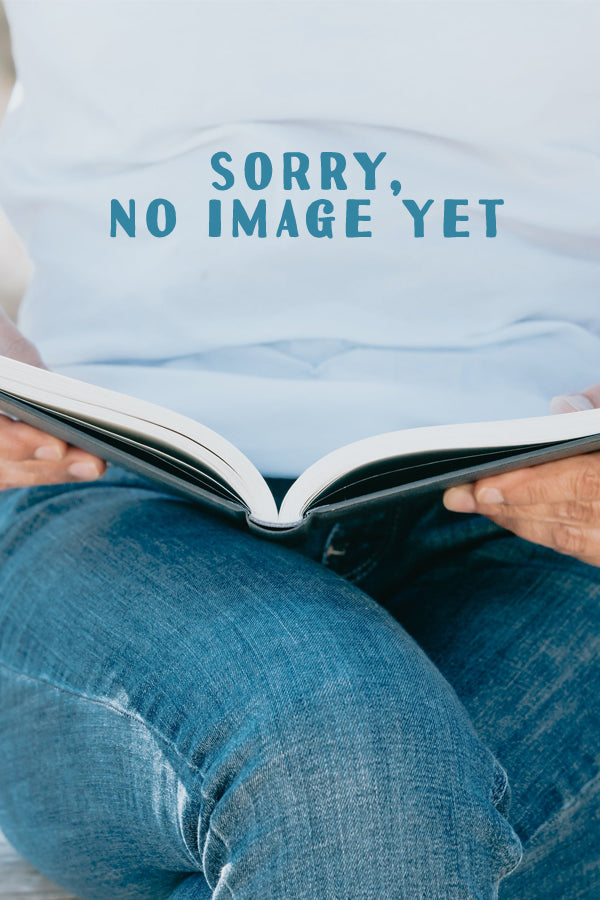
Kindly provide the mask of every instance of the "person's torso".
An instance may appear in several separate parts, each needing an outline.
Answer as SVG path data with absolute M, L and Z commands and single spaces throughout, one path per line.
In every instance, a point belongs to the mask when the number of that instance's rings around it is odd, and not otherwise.
M 582 2 L 307 2 L 59 2 L 8 3 L 22 92 L 22 104 L 9 115 L 1 142 L 2 198 L 31 251 L 36 270 L 20 320 L 51 366 L 162 400 L 222 429 L 270 471 L 288 474 L 333 445 L 378 430 L 437 421 L 545 412 L 546 394 L 582 387 L 572 379 L 589 379 L 599 346 L 598 219 L 600 81 L 597 62 L 598 4 Z M 111 220 L 111 199 L 136 210 L 136 237 Z M 281 417 L 296 444 L 303 434 L 289 423 L 303 418 L 304 447 L 296 452 L 272 436 Z M 152 215 L 152 200 L 167 199 L 177 214 L 173 231 L 159 238 L 167 221 Z M 251 423 L 276 421 L 266 439 Z M 429 199 L 420 237 L 415 219 Z M 228 184 L 218 166 L 229 168 L 235 180 Z M 384 153 L 369 180 L 366 168 Z

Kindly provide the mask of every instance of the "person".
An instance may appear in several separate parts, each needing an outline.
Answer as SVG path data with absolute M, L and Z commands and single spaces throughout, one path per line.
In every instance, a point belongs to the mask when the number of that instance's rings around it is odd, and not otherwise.
M 295 548 L 262 540 L 124 470 L 5 416 L 0 419 L 0 756 L 0 825 L 14 846 L 48 876 L 86 900 L 217 898 L 294 900 L 592 898 L 598 892 L 598 630 L 600 582 L 600 455 L 594 453 L 495 477 L 422 499 L 312 533 Z M 356 2 L 32 2 L 7 5 L 19 82 L 1 137 L 1 199 L 30 250 L 36 268 L 16 326 L 1 321 L 0 353 L 179 408 L 226 435 L 255 461 L 277 491 L 327 449 L 377 432 L 434 422 L 544 414 L 553 394 L 557 413 L 600 404 L 596 199 L 598 168 L 597 5 Z M 304 214 L 311 202 L 326 200 L 332 238 L 312 235 Z M 366 201 L 352 227 L 370 236 L 345 237 L 346 199 Z M 264 198 L 266 237 L 240 224 Z M 495 236 L 487 233 L 481 199 L 500 199 Z M 444 200 L 467 198 L 444 237 Z M 128 230 L 109 219 L 113 199 L 129 217 Z M 221 228 L 208 225 L 209 201 L 220 201 Z M 421 239 L 407 199 L 424 210 Z

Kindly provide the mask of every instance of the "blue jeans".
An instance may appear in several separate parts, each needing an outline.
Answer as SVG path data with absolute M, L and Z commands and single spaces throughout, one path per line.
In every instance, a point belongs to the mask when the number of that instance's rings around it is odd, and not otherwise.
M 508 900 L 594 897 L 598 884 L 598 634 L 600 571 L 524 542 L 482 519 L 446 513 L 438 503 L 418 503 L 312 536 L 295 550 L 262 540 L 114 468 L 96 483 L 10 490 L 0 495 L 0 825 L 11 842 L 44 873 L 87 900 L 209 900 L 456 900 L 498 897 Z M 507 768 L 513 785 L 512 826 L 508 824 Z

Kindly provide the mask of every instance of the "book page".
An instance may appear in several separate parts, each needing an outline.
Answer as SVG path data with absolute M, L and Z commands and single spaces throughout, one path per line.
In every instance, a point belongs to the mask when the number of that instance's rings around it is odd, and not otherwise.
M 267 485 L 259 471 L 238 449 L 216 432 L 186 417 L 159 406 L 122 394 L 72 379 L 4 357 L 0 357 L 0 377 L 3 390 L 42 407 L 61 411 L 111 428 L 115 433 L 130 434 L 142 439 L 151 450 L 154 443 L 196 461 L 198 466 L 207 468 L 228 484 L 251 513 L 266 522 L 277 519 L 277 509 Z
M 279 522 L 281 526 L 298 521 L 326 490 L 331 489 L 338 481 L 347 480 L 350 473 L 356 470 L 358 479 L 362 477 L 361 469 L 386 461 L 399 460 L 413 454 L 437 453 L 441 456 L 471 449 L 481 451 L 487 448 L 517 448 L 572 440 L 600 433 L 600 410 L 594 409 L 568 414 L 521 419 L 424 427 L 383 434 L 351 444 L 334 451 L 316 462 L 299 477 L 286 494 L 280 509 Z

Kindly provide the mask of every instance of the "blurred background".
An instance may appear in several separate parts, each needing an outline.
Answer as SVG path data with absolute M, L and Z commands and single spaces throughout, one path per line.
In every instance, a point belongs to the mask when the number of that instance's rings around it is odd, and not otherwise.
M 0 304 L 14 319 L 21 298 L 31 273 L 31 267 L 24 250 L 13 231 L 0 206 Z M 15 74 L 11 51 L 9 30 L 3 6 L 0 0 L 0 126 L 14 82 Z

